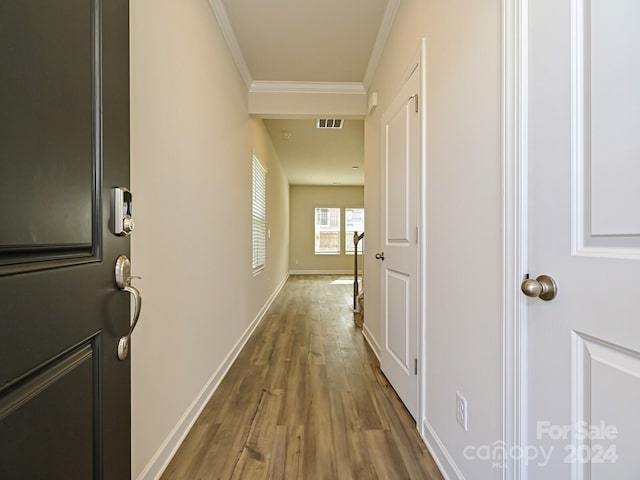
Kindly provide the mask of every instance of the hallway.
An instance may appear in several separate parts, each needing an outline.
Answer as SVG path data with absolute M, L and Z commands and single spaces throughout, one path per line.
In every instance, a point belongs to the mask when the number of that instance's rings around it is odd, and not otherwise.
M 163 475 L 161 479 L 316 479 L 438 479 L 442 477 L 415 428 L 414 422 L 380 371 L 378 362 L 353 322 L 351 290 L 352 284 L 343 277 L 335 276 L 291 276 L 275 301 L 205 408 Z

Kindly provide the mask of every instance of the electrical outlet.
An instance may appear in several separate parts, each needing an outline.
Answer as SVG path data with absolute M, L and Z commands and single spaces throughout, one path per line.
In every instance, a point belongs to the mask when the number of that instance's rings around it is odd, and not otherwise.
M 299 260 L 297 258 L 295 261 L 296 266 L 297 265 L 299 264 Z
M 464 431 L 468 431 L 467 420 L 468 413 L 467 400 L 458 392 L 456 392 L 456 420 L 464 430 Z

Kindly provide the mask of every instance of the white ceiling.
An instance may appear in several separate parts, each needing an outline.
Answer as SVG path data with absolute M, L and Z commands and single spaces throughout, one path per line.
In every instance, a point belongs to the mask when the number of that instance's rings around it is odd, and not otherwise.
M 368 87 L 378 62 L 400 0 L 209 0 L 240 72 L 249 90 L 254 81 L 331 83 L 354 82 Z M 344 128 L 339 130 L 317 130 L 314 120 L 264 120 L 291 185 L 363 185 L 364 148 L 363 121 L 346 119 Z M 282 138 L 282 131 L 291 132 L 291 139 Z
M 364 185 L 364 121 L 347 119 L 342 129 L 316 129 L 316 120 L 268 119 L 264 120 L 284 169 L 291 185 Z M 285 139 L 285 131 L 290 137 Z
M 228 18 L 253 80 L 268 81 L 347 82 L 362 82 L 385 11 L 389 0 L 223 0 Z

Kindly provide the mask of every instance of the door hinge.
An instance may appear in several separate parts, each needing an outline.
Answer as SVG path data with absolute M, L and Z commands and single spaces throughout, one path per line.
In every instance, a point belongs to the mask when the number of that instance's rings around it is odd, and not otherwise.
M 419 227 L 416 226 L 415 229 L 415 240 L 416 244 L 419 243 Z
M 419 98 L 418 94 L 415 94 L 408 98 L 410 99 L 408 100 L 415 99 L 415 112 L 418 113 L 419 111 Z
M 418 373 L 418 360 L 416 357 L 414 360 L 414 374 L 417 375 Z

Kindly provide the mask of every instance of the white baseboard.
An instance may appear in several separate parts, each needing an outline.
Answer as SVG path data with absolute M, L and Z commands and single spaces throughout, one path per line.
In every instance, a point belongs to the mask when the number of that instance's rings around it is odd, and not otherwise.
M 289 273 L 291 275 L 353 275 L 353 270 L 290 270 Z M 358 274 L 361 275 L 361 273 Z
M 423 425 L 424 434 L 421 435 L 430 453 L 440 470 L 445 480 L 465 480 L 464 476 L 457 466 L 455 462 L 438 436 L 428 421 L 424 418 Z
M 257 327 L 261 322 L 273 302 L 284 286 L 289 276 L 285 275 L 283 279 L 229 353 L 220 366 L 213 374 L 195 398 L 149 462 L 138 476 L 136 480 L 158 480 L 193 426 L 193 425 L 237 357 Z
M 381 348 L 379 344 L 368 328 L 366 321 L 366 316 L 365 319 L 362 330 L 363 330 L 363 335 L 365 339 L 371 348 L 376 357 L 380 362 L 381 352 Z

